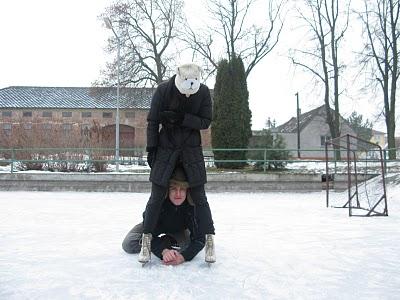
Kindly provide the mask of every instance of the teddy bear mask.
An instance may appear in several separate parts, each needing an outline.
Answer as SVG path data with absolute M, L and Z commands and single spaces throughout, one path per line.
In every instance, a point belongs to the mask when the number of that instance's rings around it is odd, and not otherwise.
M 175 84 L 180 93 L 185 94 L 187 97 L 198 92 L 200 85 L 200 79 L 202 72 L 201 67 L 192 63 L 184 64 L 178 67 L 177 70 L 175 80 Z

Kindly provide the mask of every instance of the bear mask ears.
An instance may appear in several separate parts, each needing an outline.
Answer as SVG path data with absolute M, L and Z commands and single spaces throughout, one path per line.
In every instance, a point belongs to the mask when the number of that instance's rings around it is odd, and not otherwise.
M 189 63 L 187 64 L 183 64 L 177 67 L 176 74 L 181 77 L 183 77 L 182 73 L 180 69 L 181 68 L 189 68 L 196 69 L 196 67 L 198 71 L 201 78 L 202 77 L 204 73 L 204 72 L 203 68 L 193 63 Z M 200 79 L 200 78 L 198 79 L 199 81 Z

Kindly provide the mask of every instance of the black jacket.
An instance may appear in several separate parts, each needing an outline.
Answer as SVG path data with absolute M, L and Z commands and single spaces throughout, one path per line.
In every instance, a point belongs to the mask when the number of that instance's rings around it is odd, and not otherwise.
M 151 245 L 151 249 L 154 254 L 162 260 L 162 251 L 165 249 L 172 249 L 171 244 L 164 239 L 157 237 L 161 234 L 172 233 L 178 233 L 188 229 L 190 233 L 190 242 L 187 248 L 180 252 L 187 262 L 188 261 L 192 260 L 203 248 L 205 244 L 205 236 L 200 234 L 194 217 L 194 206 L 190 205 L 186 200 L 181 206 L 175 206 L 172 202 L 165 198 L 160 214 L 158 222 L 155 229 L 152 233 L 153 237 Z
M 185 171 L 190 186 L 195 186 L 207 183 L 206 174 L 201 142 L 200 130 L 207 129 L 210 125 L 212 118 L 212 105 L 210 92 L 207 86 L 201 84 L 197 93 L 187 98 L 178 91 L 174 84 L 175 76 L 168 81 L 160 84 L 157 88 L 153 96 L 149 113 L 147 119 L 148 123 L 147 132 L 147 148 L 157 148 L 150 175 L 150 181 L 161 186 L 167 187 L 169 179 L 177 163 L 181 163 Z M 173 125 L 163 124 L 160 130 L 161 119 L 160 113 L 167 110 L 184 112 L 184 118 L 181 125 Z

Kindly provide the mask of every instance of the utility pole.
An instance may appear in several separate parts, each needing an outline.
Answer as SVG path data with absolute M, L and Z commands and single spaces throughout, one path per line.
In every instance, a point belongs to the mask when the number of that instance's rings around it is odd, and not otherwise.
M 297 103 L 297 148 L 298 158 L 302 157 L 301 156 L 300 151 L 300 127 L 299 120 L 300 116 L 299 99 L 299 94 L 298 92 L 294 95 L 296 95 Z

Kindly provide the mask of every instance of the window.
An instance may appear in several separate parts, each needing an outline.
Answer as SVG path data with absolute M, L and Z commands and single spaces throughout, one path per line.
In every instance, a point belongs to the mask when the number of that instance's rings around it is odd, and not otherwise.
M 68 111 L 66 112 L 62 112 L 62 117 L 64 118 L 68 118 L 72 117 L 72 112 Z
M 3 126 L 3 128 L 5 135 L 10 136 L 12 131 L 12 124 L 8 123 L 4 123 Z
M 12 112 L 10 111 L 2 111 L 2 117 L 11 117 L 12 116 Z
M 129 111 L 131 112 L 125 112 L 125 117 L 128 118 L 135 118 L 135 112 L 133 111 Z
M 331 140 L 331 137 L 329 136 L 320 136 L 321 142 L 321 146 L 325 146 L 325 142 Z
M 103 118 L 112 118 L 113 114 L 112 112 L 103 112 Z
M 32 117 L 32 111 L 24 111 L 23 113 L 23 117 Z
M 32 123 L 23 123 L 23 126 L 24 130 L 31 130 L 32 128 Z
M 51 130 L 52 128 L 52 124 L 48 123 L 44 123 L 43 125 L 42 123 L 43 130 Z
M 50 111 L 43 111 L 42 113 L 42 117 L 50 117 L 51 119 L 52 115 L 52 112 Z
M 93 115 L 92 114 L 91 112 L 82 112 L 81 116 L 83 117 L 81 118 L 89 118 Z

